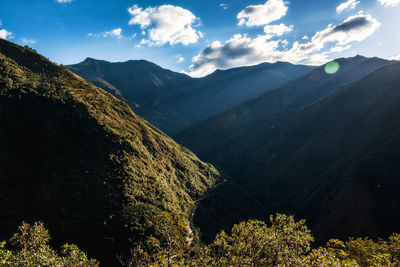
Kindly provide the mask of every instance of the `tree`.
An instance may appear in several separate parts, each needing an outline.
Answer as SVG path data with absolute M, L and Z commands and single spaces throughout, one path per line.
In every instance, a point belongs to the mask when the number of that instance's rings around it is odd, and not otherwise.
M 227 266 L 289 266 L 300 265 L 303 258 L 310 249 L 310 245 L 313 240 L 310 230 L 306 226 L 304 220 L 295 223 L 294 217 L 278 214 L 270 217 L 270 227 L 264 222 L 256 220 L 251 220 L 237 224 L 232 229 L 232 234 L 228 235 L 223 231 L 218 235 L 213 243 L 202 251 L 201 254 L 208 253 L 207 258 L 202 254 L 201 259 L 196 259 L 196 264 L 200 265 Z
M 32 225 L 24 222 L 18 229 L 18 232 L 10 239 L 10 243 L 17 249 L 11 251 L 5 249 L 5 242 L 0 243 L 0 263 L 5 267 L 18 267 L 22 266 L 31 267 L 73 267 L 77 266 L 88 267 L 94 267 L 99 266 L 98 262 L 92 259 L 88 259 L 85 253 L 80 250 L 76 245 L 64 245 L 61 250 L 61 256 L 49 246 L 50 235 L 41 222 L 36 222 Z

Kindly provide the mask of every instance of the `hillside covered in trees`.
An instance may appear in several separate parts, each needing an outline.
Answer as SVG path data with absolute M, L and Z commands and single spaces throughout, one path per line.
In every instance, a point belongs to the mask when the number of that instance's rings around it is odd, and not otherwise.
M 127 250 L 133 243 L 141 241 L 151 233 L 152 218 L 162 211 L 168 211 L 189 221 L 196 201 L 217 183 L 228 179 L 212 166 L 201 161 L 191 152 L 133 113 L 129 106 L 101 89 L 94 86 L 66 69 L 54 64 L 28 47 L 22 47 L 0 39 L 0 207 L 0 239 L 7 240 L 16 227 L 23 221 L 43 221 L 53 234 L 53 243 L 59 245 L 65 240 L 75 243 L 105 263 L 114 262 L 117 254 Z M 233 185 L 238 205 L 253 201 L 240 188 Z M 230 203 L 226 212 L 236 204 Z M 234 218 L 232 224 L 240 219 Z

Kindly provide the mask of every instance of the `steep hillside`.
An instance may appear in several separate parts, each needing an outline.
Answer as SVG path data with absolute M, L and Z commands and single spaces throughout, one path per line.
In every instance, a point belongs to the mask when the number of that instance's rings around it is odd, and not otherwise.
M 230 158 L 225 157 L 225 153 L 222 149 L 223 146 L 240 145 L 244 147 L 253 146 L 257 147 L 260 145 L 251 141 L 246 141 L 247 132 L 256 131 L 262 121 L 269 120 L 273 121 L 280 117 L 313 103 L 329 95 L 337 89 L 347 84 L 355 81 L 361 78 L 367 74 L 391 62 L 383 59 L 375 58 L 366 58 L 361 56 L 357 56 L 352 58 L 343 58 L 335 60 L 340 64 L 340 68 L 338 72 L 332 75 L 326 73 L 323 66 L 319 67 L 303 77 L 282 87 L 268 92 L 253 100 L 246 102 L 190 128 L 174 136 L 180 142 L 189 147 L 200 155 L 212 161 L 222 165 L 225 162 L 233 162 Z
M 328 237 L 346 238 L 350 235 L 384 236 L 399 230 L 400 217 L 395 211 L 400 207 L 399 188 L 400 184 L 399 153 L 399 127 L 398 114 L 400 107 L 400 64 L 390 64 L 371 73 L 360 80 L 349 84 L 318 100 L 311 100 L 309 104 L 277 113 L 269 112 L 267 104 L 263 110 L 268 114 L 264 116 L 254 112 L 254 106 L 249 105 L 249 109 L 237 109 L 238 119 L 221 116 L 210 124 L 203 124 L 201 129 L 206 130 L 189 131 L 179 139 L 206 158 L 221 167 L 238 180 L 240 184 L 266 204 L 270 213 L 277 212 L 289 212 L 308 219 L 319 240 L 323 240 Z M 284 87 L 274 92 L 276 94 L 289 87 Z M 212 137 L 213 143 L 207 142 Z
M 271 89 L 278 87 L 306 74 L 314 68 L 311 67 L 279 62 L 274 64 L 266 63 L 255 66 L 238 68 L 223 71 L 219 70 L 206 77 L 198 79 L 192 79 L 185 75 L 165 70 L 147 61 L 130 61 L 123 63 L 113 63 L 92 59 L 88 59 L 83 62 L 75 65 L 68 66 L 69 69 L 84 78 L 129 103 L 136 113 L 151 123 L 169 134 L 174 134 L 210 117 L 260 95 Z
M 220 173 L 212 166 L 201 161 L 192 153 L 134 114 L 128 105 L 65 69 L 54 64 L 27 47 L 21 47 L 4 40 L 0 40 L 0 240 L 6 240 L 23 220 L 30 222 L 40 220 L 54 233 L 53 241 L 68 240 L 87 250 L 90 254 L 106 263 L 116 259 L 115 254 L 127 249 L 130 241 L 137 241 L 143 234 L 145 222 L 161 209 L 189 218 L 195 199 L 199 198 L 218 181 L 222 179 Z

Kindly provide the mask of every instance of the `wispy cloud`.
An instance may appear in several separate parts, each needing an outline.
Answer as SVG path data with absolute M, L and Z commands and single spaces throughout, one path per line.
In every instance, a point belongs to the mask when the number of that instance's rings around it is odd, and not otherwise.
M 167 5 L 163 5 L 155 7 L 149 7 L 145 9 L 140 8 L 137 4 L 128 9 L 129 12 L 132 17 L 128 24 L 133 25 L 140 25 L 144 34 L 149 36 L 141 41 L 141 45 L 157 46 L 161 46 L 168 43 L 172 46 L 178 44 L 188 45 L 193 43 L 197 43 L 199 39 L 203 37 L 202 33 L 194 28 L 198 25 L 199 19 L 193 13 L 188 10 L 178 6 Z
M 32 45 L 36 44 L 36 40 L 29 39 L 25 38 L 21 38 L 20 41 L 24 44 L 28 45 Z
M 100 37 L 105 38 L 109 37 L 113 38 L 122 39 L 123 37 L 122 33 L 122 29 L 121 28 L 117 28 L 109 31 L 106 31 L 102 33 L 97 34 L 89 33 L 88 36 L 91 37 L 95 37 L 99 38 Z
M 184 62 L 185 58 L 180 55 L 178 55 L 177 57 L 176 55 L 177 61 L 177 63 L 181 63 Z
M 56 2 L 61 3 L 70 3 L 73 1 L 71 0 L 56 0 Z
M 219 6 L 221 7 L 225 10 L 227 10 L 229 7 L 227 4 L 223 3 L 222 2 Z
M 338 14 L 339 13 L 340 13 L 344 11 L 344 10 L 351 9 L 355 9 L 358 4 L 360 4 L 360 1 L 353 0 L 349 0 L 347 1 L 342 3 L 338 6 L 336 10 Z
M 399 5 L 400 5 L 400 0 L 378 0 L 380 4 L 386 7 L 395 7 Z

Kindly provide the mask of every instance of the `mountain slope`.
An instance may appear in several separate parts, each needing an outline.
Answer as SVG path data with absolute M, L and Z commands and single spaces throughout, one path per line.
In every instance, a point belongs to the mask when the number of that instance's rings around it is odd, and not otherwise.
M 397 115 L 400 110 L 400 63 L 382 68 L 359 81 L 343 88 L 331 96 L 294 114 L 285 124 L 285 128 L 278 144 L 261 152 L 265 155 L 273 155 L 274 159 L 267 163 L 262 163 L 260 157 L 256 163 L 261 164 L 269 173 L 256 179 L 263 182 L 263 191 L 269 200 L 275 200 L 273 209 L 282 208 L 296 212 L 310 218 L 310 222 L 320 237 L 337 236 L 342 238 L 351 235 L 368 235 L 372 237 L 385 236 L 399 230 L 400 216 L 395 212 L 400 206 L 399 190 L 400 180 L 399 158 L 400 141 L 399 137 L 400 129 Z M 260 184 L 254 181 L 259 189 Z M 253 169 L 253 174 L 258 172 Z
M 249 116 L 244 110 L 237 125 L 229 120 L 215 120 L 206 131 L 188 131 L 180 140 L 212 162 L 219 165 L 267 206 L 269 213 L 277 212 L 289 212 L 308 219 L 319 241 L 332 237 L 346 238 L 350 236 L 384 236 L 399 230 L 400 216 L 395 212 L 400 206 L 399 190 L 400 182 L 399 134 L 400 128 L 397 114 L 400 110 L 400 64 L 389 64 L 369 74 L 361 79 L 336 90 L 326 96 L 299 107 L 277 113 L 269 112 L 267 104 L 263 109 L 268 115 L 262 116 L 250 107 Z M 210 136 L 214 137 L 214 144 L 203 142 Z M 242 118 L 250 118 L 247 122 Z
M 102 88 L 107 89 L 109 88 L 111 93 L 113 88 L 118 88 L 119 93 L 123 95 L 127 99 L 135 101 L 139 104 L 146 103 L 148 95 L 154 94 L 165 89 L 190 80 L 192 79 L 187 75 L 170 71 L 162 68 L 153 63 L 143 60 L 132 60 L 125 62 L 112 63 L 102 60 L 98 60 L 91 58 L 87 58 L 86 60 L 78 64 L 67 66 L 70 70 L 94 84 Z
M 75 65 L 67 66 L 70 70 L 127 102 L 142 117 L 169 134 L 174 134 L 209 117 L 217 114 L 262 94 L 269 90 L 282 85 L 304 75 L 313 69 L 312 67 L 279 62 L 274 64 L 266 63 L 255 66 L 238 68 L 223 71 L 219 70 L 206 77 L 198 79 L 192 79 L 185 75 L 165 70 L 147 61 L 130 61 L 123 63 L 112 63 L 92 59 L 88 59 L 83 62 Z
M 343 58 L 336 60 L 341 66 L 340 70 L 333 75 L 327 74 L 324 70 L 324 66 L 319 67 L 303 77 L 280 88 L 268 92 L 253 100 L 246 102 L 190 128 L 174 136 L 180 142 L 193 150 L 200 155 L 220 165 L 224 166 L 223 161 L 231 162 L 232 160 L 225 157 L 225 153 L 221 150 L 223 146 L 240 145 L 243 147 L 252 146 L 258 147 L 260 145 L 255 142 L 245 142 L 248 132 L 256 131 L 262 121 L 268 120 L 273 121 L 286 114 L 297 110 L 329 95 L 342 86 L 355 81 L 361 78 L 367 74 L 391 62 L 389 61 L 377 58 L 366 58 L 361 56 L 357 56 L 352 58 Z M 272 122 L 271 127 L 275 127 Z M 222 153 L 215 153 L 218 151 Z
M 27 47 L 23 48 L 4 40 L 0 40 L 0 215 L 0 240 L 5 240 L 23 220 L 33 221 L 42 220 L 54 235 L 54 242 L 69 240 L 88 250 L 90 254 L 109 264 L 115 260 L 115 255 L 129 247 L 129 240 L 135 241 L 142 236 L 140 221 L 160 210 L 166 210 L 186 218 L 195 205 L 194 200 L 200 197 L 221 178 L 221 174 L 212 166 L 201 161 L 192 153 L 134 114 L 128 105 L 63 68 L 57 66 Z

